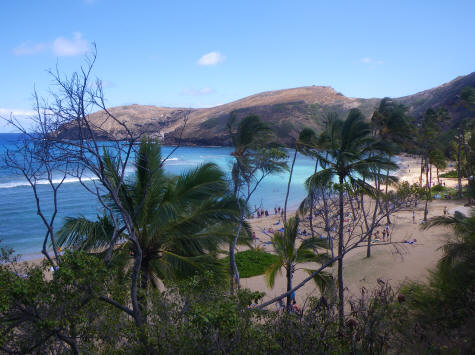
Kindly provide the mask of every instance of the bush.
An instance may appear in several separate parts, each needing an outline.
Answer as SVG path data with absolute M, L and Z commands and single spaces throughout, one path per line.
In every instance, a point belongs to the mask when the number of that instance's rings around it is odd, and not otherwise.
M 435 193 L 439 193 L 447 190 L 446 189 L 444 186 L 443 186 L 439 184 L 434 186 L 431 189 L 432 192 Z

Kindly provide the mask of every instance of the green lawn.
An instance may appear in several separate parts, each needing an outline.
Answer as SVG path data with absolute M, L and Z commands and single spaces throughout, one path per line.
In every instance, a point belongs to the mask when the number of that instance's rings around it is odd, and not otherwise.
M 249 250 L 240 252 L 236 253 L 236 262 L 241 279 L 242 278 L 246 278 L 264 274 L 266 268 L 277 260 L 277 256 L 263 251 Z M 229 264 L 229 257 L 222 259 L 225 263 Z
M 445 173 L 439 175 L 439 177 L 444 178 L 457 178 L 458 176 L 457 170 L 452 170 Z M 461 177 L 465 178 L 467 177 L 463 176 Z

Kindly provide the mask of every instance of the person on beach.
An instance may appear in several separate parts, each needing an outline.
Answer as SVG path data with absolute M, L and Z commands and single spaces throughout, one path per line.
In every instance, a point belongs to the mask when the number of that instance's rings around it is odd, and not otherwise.
M 415 212 L 413 209 L 412 214 L 413 224 L 416 224 L 415 217 Z
M 285 309 L 285 305 L 282 299 L 280 299 L 277 304 L 277 312 L 280 313 L 284 311 Z
M 292 311 L 296 313 L 299 313 L 300 311 L 299 307 L 298 307 L 295 298 L 292 302 Z
M 389 240 L 390 232 L 390 228 L 388 222 L 385 226 L 386 234 Z
M 443 209 L 444 217 L 447 216 L 448 210 L 447 206 L 444 206 L 444 211 Z
M 387 235 L 386 230 L 383 230 L 382 235 L 382 240 L 385 241 L 386 241 L 386 233 Z
M 374 239 L 378 241 L 380 240 L 380 236 L 379 232 L 380 234 L 379 230 L 377 231 L 376 232 L 374 236 Z

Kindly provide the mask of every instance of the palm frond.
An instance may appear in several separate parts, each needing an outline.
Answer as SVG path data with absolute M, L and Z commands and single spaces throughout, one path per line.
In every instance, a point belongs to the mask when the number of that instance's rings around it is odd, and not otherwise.
M 98 216 L 98 220 L 94 221 L 89 220 L 83 216 L 78 217 L 66 217 L 63 226 L 58 231 L 56 235 L 58 245 L 83 250 L 99 249 L 108 246 L 111 240 L 114 228 L 113 224 L 107 216 Z
M 281 275 L 281 270 L 284 265 L 283 266 L 283 261 L 280 259 L 268 267 L 265 272 L 265 277 L 266 283 L 268 287 L 273 288 L 275 283 L 275 278 L 277 274 Z
M 318 273 L 313 277 L 313 280 L 320 291 L 323 293 L 334 287 L 334 280 L 332 275 L 326 272 L 322 271 Z M 309 269 L 305 269 L 305 270 L 309 275 L 313 274 L 316 270 Z

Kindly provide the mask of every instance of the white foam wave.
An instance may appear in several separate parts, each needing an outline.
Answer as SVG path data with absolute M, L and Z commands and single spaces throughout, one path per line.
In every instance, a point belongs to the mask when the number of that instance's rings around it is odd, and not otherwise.
M 26 186 L 30 186 L 30 185 L 26 179 L 24 180 L 7 182 L 5 183 L 0 183 L 0 189 L 14 188 L 17 187 Z M 79 178 L 68 178 L 64 179 L 63 183 L 75 183 L 79 182 Z M 96 177 L 89 177 L 85 178 L 82 178 L 82 181 L 86 182 L 90 181 L 97 180 L 99 179 Z M 49 184 L 49 181 L 45 179 L 46 180 L 40 180 L 36 183 L 39 185 L 45 185 Z M 53 183 L 56 184 L 60 183 L 62 179 L 52 179 Z

